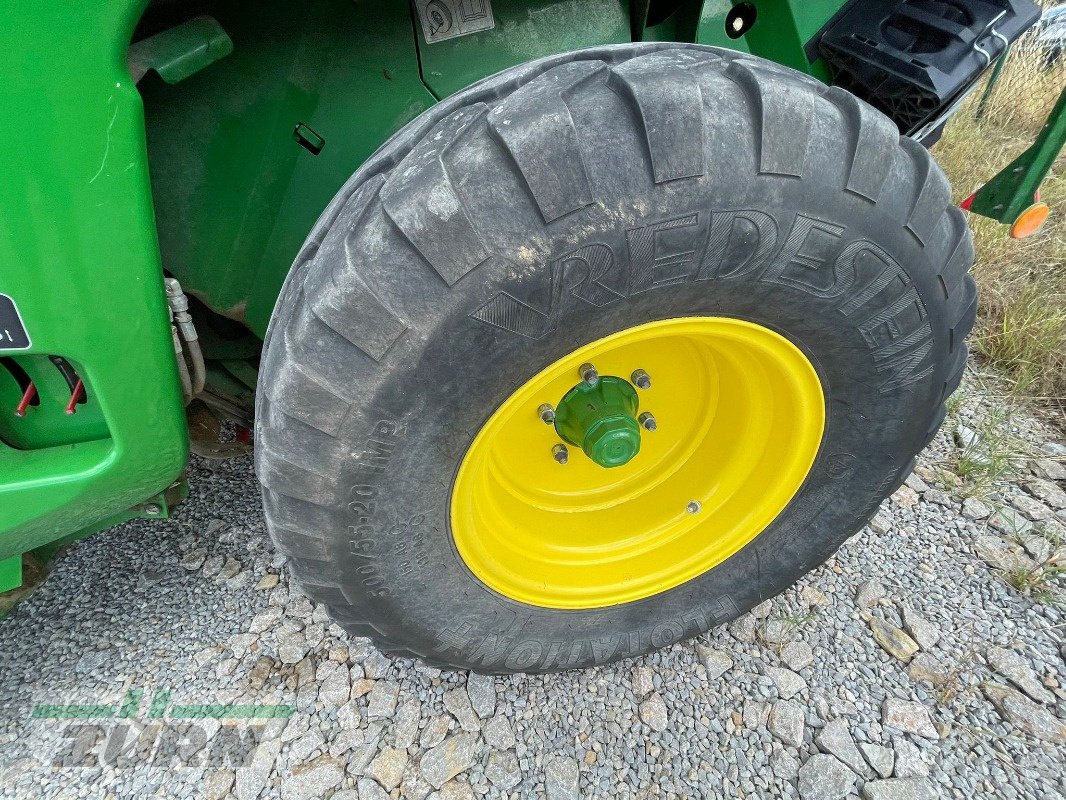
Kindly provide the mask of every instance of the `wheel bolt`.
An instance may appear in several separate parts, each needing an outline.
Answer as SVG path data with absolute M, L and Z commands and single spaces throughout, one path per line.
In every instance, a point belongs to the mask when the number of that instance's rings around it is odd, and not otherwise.
M 581 378 L 584 381 L 588 384 L 593 386 L 599 381 L 599 374 L 596 368 L 590 363 L 586 362 L 580 366 L 578 371 Z
M 699 512 L 702 507 L 700 501 L 693 500 L 688 503 L 686 508 L 687 513 L 691 514 L 695 514 Z
M 544 403 L 538 407 L 538 415 L 542 422 L 546 424 L 552 424 L 555 420 L 555 411 L 551 405 L 552 404 Z
M 568 450 L 566 446 L 562 444 L 555 444 L 552 449 L 552 454 L 555 461 L 561 465 L 565 465 L 568 461 Z
M 638 423 L 644 428 L 649 431 L 655 431 L 657 428 L 657 423 L 653 415 L 649 412 L 643 412 L 638 417 Z
M 631 376 L 631 381 L 638 389 L 646 390 L 651 387 L 651 382 L 650 377 L 644 369 L 636 369 Z

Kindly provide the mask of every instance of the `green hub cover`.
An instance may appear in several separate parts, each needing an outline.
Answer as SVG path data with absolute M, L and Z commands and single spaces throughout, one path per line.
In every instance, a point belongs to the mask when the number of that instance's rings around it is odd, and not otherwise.
M 605 375 L 591 385 L 582 381 L 565 394 L 556 409 L 555 430 L 564 441 L 580 447 L 593 462 L 605 468 L 617 467 L 626 464 L 640 451 L 640 426 L 636 418 L 639 403 L 636 391 L 625 379 Z

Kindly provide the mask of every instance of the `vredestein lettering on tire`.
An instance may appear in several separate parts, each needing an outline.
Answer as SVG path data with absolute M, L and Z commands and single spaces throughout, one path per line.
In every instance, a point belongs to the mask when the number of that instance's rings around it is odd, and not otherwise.
M 902 481 L 943 418 L 943 403 L 960 381 L 976 307 L 970 234 L 941 173 L 922 146 L 901 137 L 889 120 L 850 94 L 750 56 L 693 45 L 649 43 L 583 50 L 510 69 L 442 102 L 397 133 L 347 183 L 319 221 L 291 272 L 268 332 L 258 399 L 256 463 L 271 535 L 297 582 L 353 635 L 370 637 L 387 652 L 488 672 L 549 671 L 600 664 L 673 644 L 731 619 L 781 591 L 829 556 Z M 588 353 L 604 367 L 587 382 L 574 361 Z M 682 552 L 707 551 L 688 560 L 668 546 L 674 535 L 695 536 Z M 788 449 L 800 426 L 806 426 L 810 454 Z M 795 472 L 785 484 L 770 463 L 792 458 Z M 563 563 L 587 563 L 588 575 L 555 567 Z M 644 573 L 610 567 L 645 560 Z

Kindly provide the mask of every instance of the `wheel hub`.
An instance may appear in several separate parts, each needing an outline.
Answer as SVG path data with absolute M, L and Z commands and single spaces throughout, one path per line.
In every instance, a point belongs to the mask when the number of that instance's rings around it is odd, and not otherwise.
M 580 447 L 587 457 L 600 467 L 611 468 L 625 465 L 639 452 L 641 443 L 641 427 L 637 420 L 639 402 L 636 390 L 624 379 L 612 376 L 596 377 L 593 384 L 583 380 L 568 391 L 559 403 L 555 413 L 555 430 L 564 441 Z

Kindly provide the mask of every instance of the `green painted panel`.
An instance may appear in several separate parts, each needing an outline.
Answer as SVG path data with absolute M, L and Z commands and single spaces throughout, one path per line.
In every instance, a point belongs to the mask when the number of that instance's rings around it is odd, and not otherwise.
M 422 62 L 424 80 L 436 96 L 443 98 L 460 90 L 478 80 L 512 66 L 549 55 L 603 44 L 629 42 L 632 38 L 627 0 L 515 0 L 499 2 L 492 3 L 495 28 L 428 44 L 423 29 L 418 27 L 419 51 Z
M 33 344 L 17 357 L 58 354 L 77 364 L 92 390 L 91 400 L 106 426 L 106 437 L 83 441 L 86 431 L 72 431 L 65 444 L 23 449 L 0 443 L 0 559 L 5 559 L 86 527 L 161 490 L 178 476 L 187 458 L 187 436 L 163 291 L 146 160 L 141 99 L 126 70 L 125 53 L 142 2 L 71 3 L 60 0 L 0 0 L 0 74 L 4 75 L 0 104 L 5 118 L 16 123 L 5 147 L 0 149 L 0 292 L 15 298 Z
M 149 75 L 141 85 L 146 107 L 148 143 L 160 243 L 165 267 L 208 305 L 246 323 L 262 337 L 282 281 L 315 220 L 347 178 L 389 136 L 435 101 L 420 81 L 410 11 L 405 3 L 356 4 L 346 0 L 321 0 L 298 7 L 285 2 L 258 3 L 250 14 L 248 5 L 234 0 L 211 6 L 211 13 L 234 42 L 233 53 L 174 86 Z M 296 142 L 293 131 L 300 122 L 325 141 L 317 156 Z
M 726 18 L 731 8 L 739 3 L 728 0 L 705 0 L 696 35 L 697 42 L 748 52 L 807 73 L 827 82 L 830 76 L 828 68 L 820 58 L 810 63 L 804 49 L 806 45 L 844 5 L 843 0 L 753 0 L 757 13 L 755 23 L 747 33 L 735 40 L 726 34 Z

